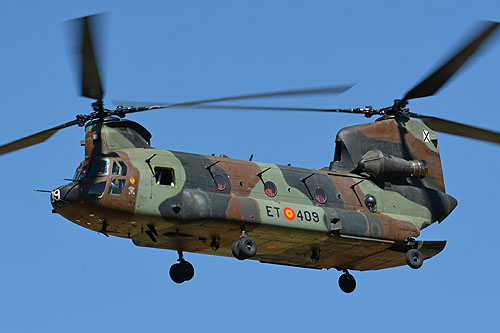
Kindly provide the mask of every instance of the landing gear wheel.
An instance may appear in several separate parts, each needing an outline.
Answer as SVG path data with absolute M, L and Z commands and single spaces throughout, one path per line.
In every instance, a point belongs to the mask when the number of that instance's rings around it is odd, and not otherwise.
M 190 262 L 184 260 L 177 264 L 178 266 L 178 271 L 177 275 L 185 281 L 187 281 L 191 280 L 194 276 L 194 268 Z
M 240 240 L 237 240 L 233 242 L 232 247 L 232 253 L 235 258 L 239 260 L 243 260 L 246 259 L 245 257 L 240 254 Z
M 171 278 L 174 282 L 179 284 L 183 282 L 185 282 L 177 275 L 178 269 L 179 271 L 178 266 L 180 264 L 175 264 L 171 266 L 169 272 Z
M 174 282 L 179 284 L 192 279 L 194 275 L 194 268 L 191 263 L 182 259 L 179 263 L 172 265 L 169 271 L 170 276 L 171 278 Z
M 252 238 L 248 237 L 244 236 L 246 237 L 243 237 L 239 240 L 233 242 L 232 247 L 232 252 L 233 256 L 239 260 L 242 260 L 253 257 L 256 254 L 257 250 L 257 246 L 255 242 Z
M 257 250 L 257 246 L 255 242 L 252 238 L 248 237 L 244 237 L 239 240 L 239 254 L 242 256 L 246 258 L 250 258 L 254 256 L 256 254 Z
M 346 272 L 339 277 L 339 286 L 342 291 L 346 293 L 350 293 L 354 291 L 356 287 L 356 282 L 354 277 L 350 274 Z
M 406 261 L 409 267 L 414 268 L 412 269 L 417 269 L 421 267 L 423 263 L 423 256 L 421 252 L 417 249 L 411 249 L 406 252 Z

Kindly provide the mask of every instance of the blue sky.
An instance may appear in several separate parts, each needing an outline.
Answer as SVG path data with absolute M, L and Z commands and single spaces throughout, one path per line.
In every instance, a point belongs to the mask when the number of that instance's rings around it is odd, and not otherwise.
M 500 146 L 446 135 L 439 136 L 447 189 L 460 202 L 457 208 L 441 225 L 435 224 L 424 231 L 419 239 L 449 240 L 445 251 L 416 271 L 406 267 L 370 272 L 353 272 L 359 285 L 354 293 L 346 296 L 337 287 L 338 272 L 301 269 L 202 255 L 186 254 L 195 267 L 195 279 L 180 286 L 171 282 L 167 272 L 177 257 L 175 252 L 135 247 L 129 240 L 105 237 L 75 225 L 51 212 L 49 196 L 33 189 L 54 189 L 70 177 L 83 157 L 83 129 L 73 128 L 60 132 L 44 144 L 0 157 L 2 224 L 0 291 L 0 330 L 7 332 L 83 332 L 207 330 L 252 332 L 322 330 L 438 331 L 444 329 L 464 332 L 473 329 L 499 330 L 497 301 L 500 296 L 498 250 L 498 173 Z M 0 144 L 64 122 L 90 110 L 90 100 L 79 98 L 63 29 L 64 20 L 98 12 L 109 12 L 105 62 L 106 102 L 109 107 L 112 99 L 172 102 L 274 90 L 354 83 L 354 88 L 338 97 L 275 99 L 261 104 L 320 107 L 386 107 L 417 83 L 470 33 L 477 19 L 500 20 L 499 1 L 377 1 L 150 1 L 136 2 L 90 1 L 9 1 L 3 4 L 0 19 L 2 117 Z M 177 109 L 138 114 L 130 117 L 152 131 L 154 147 L 206 154 L 226 154 L 231 157 L 245 159 L 254 153 L 254 160 L 314 168 L 326 167 L 332 158 L 335 134 L 341 127 L 371 121 L 359 116 L 347 115 Z M 410 102 L 411 111 L 500 130 L 499 94 L 500 90 L 500 38 L 435 96 Z

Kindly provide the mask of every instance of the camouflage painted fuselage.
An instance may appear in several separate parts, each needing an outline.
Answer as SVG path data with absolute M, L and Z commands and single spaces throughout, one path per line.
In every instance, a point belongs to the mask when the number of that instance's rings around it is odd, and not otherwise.
M 85 158 L 76 174 L 79 179 L 52 192 L 52 200 L 55 211 L 76 224 L 105 234 L 132 239 L 135 245 L 226 256 L 231 256 L 231 243 L 239 238 L 242 225 L 259 246 L 255 259 L 264 262 L 314 268 L 331 268 L 365 270 L 386 268 L 405 264 L 405 252 L 409 245 L 407 239 L 419 236 L 421 230 L 436 221 L 441 221 L 456 207 L 456 200 L 445 193 L 436 134 L 420 122 L 412 119 L 389 119 L 343 129 L 338 134 L 335 161 L 327 168 L 316 170 L 218 157 L 155 149 L 148 144 L 151 136 L 140 124 L 125 120 L 108 119 L 103 122 L 93 122 L 86 126 Z M 425 160 L 429 166 L 429 174 L 423 178 L 375 178 L 359 170 L 358 160 L 372 148 L 406 160 Z M 421 242 L 416 243 L 426 259 L 444 249 L 445 242 Z M 376 197 L 376 207 L 367 207 L 365 200 L 367 194 Z M 275 185 L 270 190 L 266 185 L 269 181 Z

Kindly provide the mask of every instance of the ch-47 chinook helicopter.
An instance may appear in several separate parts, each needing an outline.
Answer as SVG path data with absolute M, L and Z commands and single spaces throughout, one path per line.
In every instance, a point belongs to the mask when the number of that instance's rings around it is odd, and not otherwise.
M 172 104 L 108 109 L 103 106 L 103 91 L 91 32 L 96 15 L 75 20 L 81 27 L 81 73 L 82 95 L 94 99 L 92 114 L 76 116 L 74 120 L 1 146 L 0 155 L 45 141 L 59 130 L 76 125 L 85 127 L 85 156 L 71 182 L 50 192 L 53 211 L 81 226 L 104 234 L 131 239 L 135 245 L 179 251 L 179 260 L 170 268 L 170 277 L 178 284 L 194 277 L 194 267 L 182 257 L 184 252 L 191 252 L 235 257 L 240 260 L 252 258 L 262 262 L 320 269 L 334 268 L 343 272 L 339 279 L 339 287 L 348 294 L 355 289 L 356 281 L 347 270 L 376 270 L 408 264 L 412 268 L 420 268 L 424 260 L 434 256 L 444 249 L 446 241 L 428 241 L 416 240 L 421 230 L 433 223 L 443 221 L 457 205 L 456 199 L 446 193 L 436 131 L 492 142 L 500 144 L 500 133 L 442 119 L 413 113 L 406 107 L 409 100 L 433 95 L 480 47 L 498 29 L 498 22 L 484 22 L 477 34 L 439 68 L 390 106 L 385 108 L 325 109 L 215 105 L 210 103 L 244 99 L 302 95 L 343 93 L 351 86 L 285 91 L 210 99 Z M 225 156 L 208 156 L 153 148 L 150 143 L 151 135 L 141 124 L 122 118 L 132 113 L 174 107 L 188 107 L 336 112 L 361 114 L 367 117 L 380 116 L 375 122 L 343 128 L 337 133 L 334 159 L 328 167 L 318 170 L 232 159 Z

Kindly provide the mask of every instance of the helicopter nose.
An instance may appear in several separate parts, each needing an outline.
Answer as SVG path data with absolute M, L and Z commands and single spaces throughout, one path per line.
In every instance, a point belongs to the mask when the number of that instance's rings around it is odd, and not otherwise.
M 70 204 L 77 199 L 77 195 L 79 187 L 79 183 L 74 182 L 60 187 L 51 191 L 51 202 L 54 209 L 61 209 L 65 207 Z

